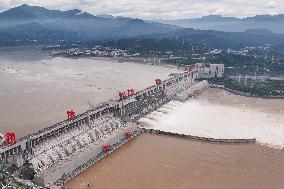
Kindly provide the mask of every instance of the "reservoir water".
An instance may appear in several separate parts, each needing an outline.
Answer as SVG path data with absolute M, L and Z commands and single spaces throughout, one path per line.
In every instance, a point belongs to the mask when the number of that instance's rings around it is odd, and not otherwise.
M 15 131 L 18 137 L 28 134 L 66 119 L 66 110 L 73 109 L 78 113 L 83 112 L 90 108 L 90 104 L 98 104 L 113 99 L 118 99 L 118 95 L 119 91 L 131 88 L 139 90 L 154 84 L 156 78 L 166 79 L 170 73 L 177 72 L 175 68 L 157 66 L 145 63 L 119 62 L 109 59 L 100 59 L 96 60 L 84 58 L 76 59 L 71 59 L 58 57 L 56 58 L 51 57 L 37 49 L 4 49 L 0 50 L 0 132 Z

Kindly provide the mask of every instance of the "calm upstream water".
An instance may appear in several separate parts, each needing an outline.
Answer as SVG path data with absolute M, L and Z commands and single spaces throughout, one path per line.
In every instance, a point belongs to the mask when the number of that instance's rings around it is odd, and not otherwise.
M 44 53 L 41 53 L 39 49 L 27 49 L 19 48 L 17 49 L 4 49 L 0 50 L 0 132 L 15 131 L 18 137 L 25 135 L 66 119 L 66 110 L 73 109 L 77 112 L 80 113 L 90 108 L 89 103 L 96 104 L 118 98 L 118 92 L 129 88 L 133 88 L 139 90 L 154 84 L 156 78 L 166 79 L 170 73 L 177 72 L 174 68 L 156 66 L 145 63 L 120 63 L 113 60 L 96 60 L 84 58 L 77 59 L 59 58 L 53 58 Z

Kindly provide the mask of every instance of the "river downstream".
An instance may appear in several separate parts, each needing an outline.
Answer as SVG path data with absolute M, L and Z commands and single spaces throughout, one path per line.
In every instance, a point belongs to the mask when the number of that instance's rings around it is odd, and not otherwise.
M 284 187 L 283 174 L 284 176 L 284 151 L 279 151 L 259 145 L 253 144 L 232 145 L 207 143 L 192 141 L 173 137 L 144 134 L 122 147 L 106 158 L 102 160 L 66 184 L 66 186 L 74 189 L 101 188 L 99 189 L 115 188 L 119 189 L 132 188 L 142 189 L 146 188 L 165 189 L 185 189 L 189 188 L 194 189 L 225 189 L 230 188 L 237 189 L 241 188 L 260 189 L 278 189 Z
M 182 189 L 188 188 L 197 189 L 225 189 L 229 188 L 236 189 L 242 188 L 259 189 L 265 189 L 270 188 L 275 189 L 284 188 L 284 183 L 283 179 L 284 173 L 284 150 L 279 149 L 283 147 L 272 144 L 283 144 L 283 138 L 284 121 L 281 128 L 277 127 L 277 131 L 270 131 L 276 135 L 271 137 L 265 128 L 261 127 L 256 127 L 251 128 L 253 123 L 259 123 L 254 117 L 255 112 L 256 113 L 268 115 L 270 119 L 278 124 L 282 119 L 284 103 L 283 100 L 275 100 L 259 99 L 237 96 L 220 89 L 209 89 L 191 102 L 190 107 L 185 107 L 189 115 L 184 115 L 173 122 L 165 118 L 167 125 L 158 119 L 153 121 L 159 124 L 159 129 L 169 130 L 184 133 L 194 124 L 194 128 L 192 131 L 217 137 L 219 133 L 226 138 L 246 136 L 246 133 L 252 134 L 256 132 L 256 137 L 271 139 L 270 144 L 263 144 L 259 143 L 253 144 L 229 144 L 209 143 L 182 139 L 174 137 L 143 134 L 110 155 L 70 181 L 65 186 L 76 189 L 95 188 L 135 188 L 139 189 L 148 188 L 154 188 L 159 189 L 163 188 Z M 248 125 L 244 125 L 246 120 L 242 120 L 238 115 L 234 116 L 231 112 L 224 113 L 223 110 L 233 110 L 233 114 L 240 112 L 251 113 L 253 118 L 247 121 Z M 226 123 L 233 119 L 236 123 L 230 130 L 230 125 L 227 125 L 228 129 L 217 126 L 224 122 Z M 205 116 L 213 115 L 216 116 L 215 111 L 222 111 L 221 116 L 216 120 Z M 176 118 L 174 106 L 165 116 Z M 204 115 L 203 119 L 199 117 L 191 117 L 192 111 L 192 107 L 196 114 Z M 273 130 L 275 126 L 272 122 L 268 127 Z M 177 105 L 177 109 L 183 113 L 183 108 L 179 109 L 179 105 Z M 200 105 L 201 109 L 196 109 L 196 105 Z M 201 119 L 204 121 L 201 122 L 195 119 Z M 204 107 L 202 103 L 207 103 Z M 186 127 L 186 123 L 190 124 Z M 223 128 L 225 131 L 221 132 Z

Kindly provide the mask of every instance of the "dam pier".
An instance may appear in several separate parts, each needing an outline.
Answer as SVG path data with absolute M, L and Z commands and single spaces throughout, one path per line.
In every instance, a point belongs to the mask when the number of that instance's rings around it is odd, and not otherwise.
M 0 145 L 0 158 L 1 162 L 6 162 L 21 167 L 25 161 L 29 161 L 36 173 L 34 183 L 40 186 L 54 188 L 62 186 L 65 182 L 71 179 L 122 145 L 143 132 L 149 132 L 156 133 L 152 130 L 147 130 L 139 126 L 138 120 L 148 115 L 159 108 L 173 100 L 179 101 L 183 101 L 199 93 L 209 87 L 208 83 L 204 81 L 197 82 L 196 79 L 206 77 L 222 77 L 224 72 L 224 65 L 215 64 L 206 69 L 204 65 L 198 65 L 187 67 L 183 73 L 177 74 L 173 74 L 169 79 L 162 81 L 159 78 L 153 81 L 154 85 L 140 91 L 135 92 L 132 88 L 119 93 L 119 99 L 100 104 L 81 114 L 72 116 L 68 119 L 19 139 L 11 144 L 5 142 Z M 158 133 L 170 135 L 171 134 L 160 131 Z M 255 142 L 252 140 L 243 140 L 243 142 Z

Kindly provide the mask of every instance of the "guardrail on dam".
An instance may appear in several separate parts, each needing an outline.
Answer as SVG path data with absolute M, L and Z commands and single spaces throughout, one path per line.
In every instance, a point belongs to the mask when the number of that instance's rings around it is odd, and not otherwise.
M 83 169 L 87 167 L 109 152 L 141 131 L 136 122 L 140 118 L 146 115 L 174 99 L 183 100 L 189 97 L 189 92 L 197 82 L 194 80 L 200 76 L 200 69 L 196 67 L 180 74 L 175 74 L 170 78 L 164 81 L 156 80 L 156 84 L 143 90 L 139 91 L 128 96 L 121 95 L 119 100 L 103 103 L 73 118 L 56 124 L 24 137 L 17 140 L 15 144 L 9 145 L 5 144 L 0 146 L 0 160 L 14 164 L 21 167 L 26 159 L 32 164 L 36 172 L 35 183 L 42 186 L 48 186 L 53 184 L 58 181 L 63 181 L 77 174 Z

